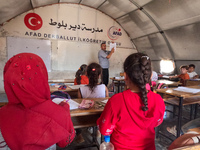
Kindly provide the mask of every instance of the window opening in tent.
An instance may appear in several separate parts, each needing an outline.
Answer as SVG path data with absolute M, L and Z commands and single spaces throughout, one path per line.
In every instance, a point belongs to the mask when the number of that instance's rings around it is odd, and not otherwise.
M 164 74 L 168 74 L 173 72 L 175 68 L 174 62 L 171 60 L 161 60 L 160 63 L 160 71 L 163 75 L 164 72 Z

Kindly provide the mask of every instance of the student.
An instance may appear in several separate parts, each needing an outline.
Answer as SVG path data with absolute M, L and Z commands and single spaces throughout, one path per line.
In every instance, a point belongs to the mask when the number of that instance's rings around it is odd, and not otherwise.
M 190 78 L 190 79 L 194 79 L 199 78 L 198 74 L 194 71 L 195 69 L 195 65 L 194 64 L 190 64 L 189 67 L 188 72 L 187 72 Z
M 158 80 L 158 74 L 154 71 L 152 71 L 152 76 L 151 81 L 155 81 L 154 82 Z
M 133 150 L 142 150 L 146 149 L 151 150 L 155 150 L 155 132 L 154 128 L 162 123 L 165 109 L 165 105 L 163 100 L 160 95 L 146 90 L 146 84 L 150 83 L 151 73 L 151 63 L 150 59 L 146 54 L 140 53 L 135 53 L 128 56 L 124 62 L 125 82 L 129 89 L 120 93 L 116 94 L 110 98 L 105 107 L 103 112 L 100 117 L 97 121 L 97 125 L 99 125 L 99 129 L 102 135 L 111 135 L 111 142 L 114 146 L 116 150 L 126 149 Z
M 108 91 L 107 87 L 103 84 L 99 84 L 98 79 L 101 78 L 102 69 L 100 65 L 96 63 L 92 63 L 88 66 L 87 70 L 87 74 L 89 79 L 89 84 L 85 86 L 81 87 L 80 88 L 78 93 L 78 97 L 81 98 L 102 98 L 110 96 L 108 95 Z
M 188 68 L 188 66 L 186 66 L 182 65 L 180 68 L 181 74 L 176 76 L 171 76 L 168 78 L 180 78 L 180 83 L 182 83 L 182 86 L 185 86 L 185 80 L 190 79 L 189 75 L 187 74 Z
M 85 64 L 81 65 L 79 69 L 77 71 L 75 77 L 76 77 L 74 81 L 74 85 L 86 84 L 86 86 L 89 82 L 88 78 L 86 74 L 87 74 L 87 66 L 88 65 Z
M 61 147 L 65 147 L 73 141 L 75 134 L 73 126 L 70 115 L 69 106 L 66 102 L 62 102 L 58 105 L 51 101 L 50 96 L 50 91 L 48 81 L 48 75 L 46 67 L 42 59 L 38 56 L 34 54 L 30 53 L 21 53 L 12 57 L 6 64 L 4 68 L 4 86 L 8 99 L 8 104 L 0 109 L 0 128 L 4 139 L 10 149 L 19 150 L 25 149 L 34 150 L 44 150 L 57 143 Z

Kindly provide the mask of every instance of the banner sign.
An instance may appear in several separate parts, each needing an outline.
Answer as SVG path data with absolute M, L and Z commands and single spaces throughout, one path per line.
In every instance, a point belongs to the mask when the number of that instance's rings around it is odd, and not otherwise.
M 95 9 L 86 6 L 74 4 L 55 4 L 50 6 L 40 7 L 22 14 L 17 17 L 6 23 L 0 28 L 0 32 L 1 36 L 13 36 L 24 37 L 37 38 L 57 40 L 76 41 L 75 42 L 99 43 L 106 42 L 109 44 L 113 40 L 119 48 L 120 46 L 133 48 L 131 43 L 130 39 L 119 24 L 115 21 L 106 15 Z

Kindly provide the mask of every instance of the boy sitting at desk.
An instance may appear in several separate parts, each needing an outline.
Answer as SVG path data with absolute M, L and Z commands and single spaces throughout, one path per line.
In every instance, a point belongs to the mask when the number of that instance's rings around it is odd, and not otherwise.
M 195 69 L 195 65 L 194 64 L 190 64 L 189 67 L 188 72 L 187 72 L 190 78 L 191 79 L 195 79 L 199 78 L 199 75 L 194 71 Z
M 181 82 L 184 87 L 185 85 L 185 81 L 186 79 L 190 79 L 189 75 L 187 74 L 188 68 L 188 66 L 184 65 L 183 64 L 180 68 L 181 74 L 180 75 L 172 76 L 168 77 L 171 78 L 180 78 L 180 84 Z

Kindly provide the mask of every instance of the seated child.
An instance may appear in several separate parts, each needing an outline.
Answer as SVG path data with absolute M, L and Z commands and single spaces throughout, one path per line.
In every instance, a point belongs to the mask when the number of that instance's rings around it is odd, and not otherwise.
M 195 65 L 194 64 L 190 64 L 189 67 L 188 72 L 187 72 L 190 78 L 190 79 L 194 79 L 199 78 L 198 74 L 194 71 L 195 69 Z
M 88 66 L 87 70 L 87 74 L 89 79 L 89 84 L 85 86 L 81 87 L 80 88 L 78 93 L 78 97 L 81 98 L 102 98 L 110 96 L 108 95 L 108 91 L 107 87 L 103 84 L 99 84 L 98 79 L 101 77 L 102 69 L 100 65 L 96 63 L 92 63 Z
M 152 74 L 151 81 L 155 81 L 154 82 L 158 80 L 158 74 L 154 71 L 152 71 Z
M 78 92 L 78 98 L 101 98 L 108 97 L 108 91 L 107 87 L 103 84 L 99 84 L 98 79 L 101 77 L 102 69 L 100 65 L 96 63 L 91 63 L 87 68 L 87 73 L 89 80 L 89 84 L 82 87 L 81 86 Z M 78 141 L 79 141 L 83 142 L 84 140 L 81 133 L 81 129 L 77 129 L 76 131 L 77 133 L 77 137 Z M 100 134 L 98 129 L 97 132 L 97 136 L 101 135 Z
M 183 64 L 180 68 L 181 74 L 180 75 L 172 76 L 168 77 L 171 78 L 180 78 L 180 83 L 182 83 L 182 86 L 185 86 L 185 80 L 190 79 L 189 75 L 187 74 L 188 68 L 188 66 L 185 66 Z
M 87 75 L 87 66 L 88 65 L 85 64 L 81 65 L 79 69 L 77 71 L 75 77 L 76 77 L 74 81 L 74 85 L 86 84 L 86 86 L 89 82 Z
M 69 106 L 66 102 L 62 102 L 58 104 L 56 104 L 50 100 L 50 91 L 48 81 L 48 75 L 46 67 L 42 59 L 38 56 L 34 54 L 30 53 L 21 53 L 16 55 L 9 59 L 4 68 L 4 86 L 8 99 L 8 104 L 0 109 L 0 128 L 4 139 L 10 149 L 17 150 L 27 149 L 32 150 L 43 150 L 48 148 L 52 145 L 56 144 L 61 147 L 65 147 L 72 142 L 75 136 L 75 133 L 70 114 Z
M 111 142 L 114 146 L 115 150 L 151 150 L 155 150 L 155 132 L 154 128 L 158 126 L 162 123 L 165 110 L 165 105 L 163 100 L 160 95 L 155 93 L 151 91 L 146 91 L 146 84 L 150 82 L 151 74 L 152 74 L 150 58 L 146 54 L 140 53 L 134 53 L 127 57 L 124 63 L 124 70 L 125 82 L 129 88 L 129 89 L 120 93 L 116 94 L 109 99 L 100 117 L 97 121 L 97 125 L 99 125 L 99 129 L 102 135 L 111 135 Z

